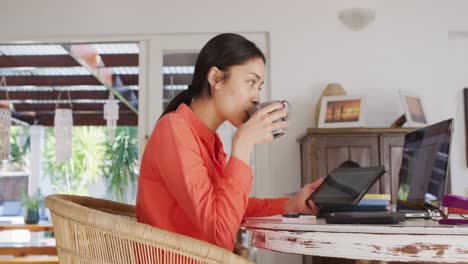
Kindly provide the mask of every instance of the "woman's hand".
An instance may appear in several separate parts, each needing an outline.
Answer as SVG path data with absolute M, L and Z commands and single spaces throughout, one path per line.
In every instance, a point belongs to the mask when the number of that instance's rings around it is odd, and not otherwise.
M 273 122 L 273 121 L 287 116 L 287 112 L 284 108 L 283 102 L 275 102 L 263 107 L 258 110 L 243 124 L 239 127 L 233 139 L 232 155 L 240 159 L 249 164 L 250 159 L 250 155 L 255 144 L 270 142 L 274 139 L 272 131 L 287 127 L 287 122 L 283 121 Z
M 273 140 L 273 136 L 272 132 L 278 129 L 287 127 L 287 121 L 272 122 L 278 119 L 286 117 L 288 114 L 283 103 L 279 102 L 274 102 L 263 107 L 259 109 L 243 124 L 239 128 L 236 134 L 242 137 L 245 137 L 251 140 L 254 145 L 262 143 L 269 142 Z
M 318 214 L 318 209 L 316 205 L 312 201 L 308 201 L 308 207 L 305 203 L 306 199 L 313 193 L 316 188 L 321 185 L 325 178 L 320 178 L 312 183 L 304 185 L 304 187 L 293 197 L 288 200 L 285 204 L 285 213 L 293 213 L 314 214 Z

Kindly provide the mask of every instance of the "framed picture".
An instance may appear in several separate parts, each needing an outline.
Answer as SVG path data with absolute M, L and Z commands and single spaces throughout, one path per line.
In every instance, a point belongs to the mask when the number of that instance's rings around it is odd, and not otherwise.
M 349 95 L 345 96 L 326 96 L 322 97 L 320 113 L 319 118 L 318 127 L 323 128 L 332 128 L 355 127 L 361 127 L 365 126 L 364 117 L 365 96 L 361 95 Z
M 400 91 L 400 96 L 407 124 L 411 127 L 421 127 L 427 125 L 427 119 L 426 114 L 424 110 L 423 104 L 420 96 L 410 93 L 404 91 Z

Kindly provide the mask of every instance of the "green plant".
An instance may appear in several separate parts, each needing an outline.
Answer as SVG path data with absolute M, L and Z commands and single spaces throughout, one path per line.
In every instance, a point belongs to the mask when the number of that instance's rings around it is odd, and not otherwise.
M 30 147 L 30 137 L 27 133 L 27 129 L 23 127 L 12 127 L 11 130 L 11 138 L 10 159 L 10 163 L 17 163 L 20 165 L 26 165 L 25 161 L 25 157 Z M 23 142 L 19 142 L 23 140 L 25 141 Z
M 8 171 L 27 171 L 28 164 L 26 156 L 29 151 L 30 147 L 30 137 L 28 134 L 28 130 L 24 127 L 12 126 L 10 130 L 10 154 L 9 159 L 0 163 L 0 169 Z
M 137 127 L 118 127 L 116 130 L 116 137 L 114 141 L 106 143 L 105 156 L 105 162 L 102 168 L 102 175 L 106 182 L 107 182 L 108 192 L 110 196 L 118 201 L 124 201 L 131 202 L 137 177 L 138 165 Z M 127 197 L 123 197 L 125 193 L 127 193 Z
M 29 209 L 33 209 L 36 210 L 40 207 L 42 200 L 42 196 L 40 190 L 37 191 L 34 195 L 30 196 L 27 193 L 24 189 L 21 192 L 21 202 L 23 206 L 24 207 L 29 210 Z
M 47 128 L 46 132 L 45 159 L 44 174 L 49 177 L 53 186 L 55 192 L 62 193 L 84 195 L 88 195 L 86 187 L 97 179 L 103 162 L 104 154 L 105 131 L 103 127 L 73 127 L 72 149 L 73 153 L 70 161 L 62 163 L 55 162 L 55 140 L 53 127 Z
M 106 184 L 109 196 L 119 201 L 130 201 L 133 194 L 137 177 L 138 165 L 138 158 L 137 131 L 137 127 L 118 127 L 116 130 L 116 136 L 115 140 L 111 142 L 106 140 L 106 127 L 74 127 L 72 143 L 73 147 L 73 152 L 72 159 L 68 162 L 58 164 L 55 160 L 55 153 L 54 149 L 55 143 L 54 132 L 53 128 L 47 128 L 46 134 L 44 174 L 50 178 L 55 192 L 72 194 L 87 195 L 86 187 L 93 182 L 101 175 Z

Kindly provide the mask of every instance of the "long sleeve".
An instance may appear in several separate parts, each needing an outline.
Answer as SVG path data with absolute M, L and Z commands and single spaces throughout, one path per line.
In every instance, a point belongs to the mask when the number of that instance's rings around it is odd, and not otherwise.
M 235 157 L 230 158 L 226 166 L 217 168 L 207 167 L 203 159 L 198 140 L 193 134 L 190 127 L 182 120 L 174 117 L 167 122 L 161 122 L 158 127 L 158 137 L 154 139 L 157 147 L 165 150 L 163 155 L 155 155 L 152 162 L 157 167 L 168 190 L 191 224 L 199 228 L 201 233 L 206 234 L 208 242 L 227 248 L 233 249 L 236 234 L 248 204 L 248 197 L 252 184 L 252 171 L 248 165 Z M 221 177 L 213 181 L 209 176 L 209 169 L 222 169 Z
M 284 207 L 285 203 L 289 198 L 285 197 L 277 198 L 271 198 L 261 199 L 252 197 L 249 200 L 247 209 L 244 217 L 251 217 L 268 216 L 280 214 L 284 213 Z

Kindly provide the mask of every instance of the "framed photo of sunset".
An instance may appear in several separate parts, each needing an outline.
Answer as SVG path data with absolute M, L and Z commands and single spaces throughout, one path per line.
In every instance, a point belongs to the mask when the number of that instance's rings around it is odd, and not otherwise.
M 318 126 L 320 128 L 332 128 L 355 127 L 365 127 L 365 95 L 347 95 L 345 96 L 323 96 L 321 103 L 321 107 Z

